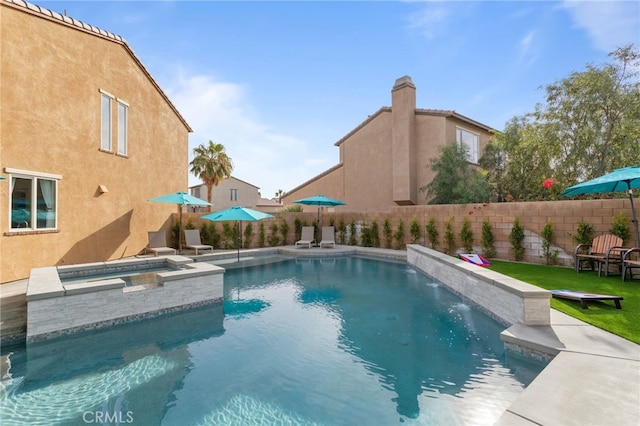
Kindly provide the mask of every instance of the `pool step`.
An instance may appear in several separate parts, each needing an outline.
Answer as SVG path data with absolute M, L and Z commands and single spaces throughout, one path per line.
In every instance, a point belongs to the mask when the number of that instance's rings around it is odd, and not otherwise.
M 26 335 L 27 314 L 26 291 L 26 280 L 19 282 L 4 284 L 0 286 L 0 338 L 3 342 L 24 339 Z

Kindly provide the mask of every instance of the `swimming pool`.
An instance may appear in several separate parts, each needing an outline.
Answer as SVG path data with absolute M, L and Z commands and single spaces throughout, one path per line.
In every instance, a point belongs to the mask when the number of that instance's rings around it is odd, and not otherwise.
M 405 263 L 346 256 L 337 258 L 297 259 L 227 270 L 224 280 L 224 303 L 96 331 L 10 349 L 3 348 L 0 417 L 5 424 L 82 424 L 102 422 L 158 425 L 235 424 L 347 424 L 492 424 L 545 365 L 506 355 L 498 334 L 504 327 L 470 306 L 425 275 Z

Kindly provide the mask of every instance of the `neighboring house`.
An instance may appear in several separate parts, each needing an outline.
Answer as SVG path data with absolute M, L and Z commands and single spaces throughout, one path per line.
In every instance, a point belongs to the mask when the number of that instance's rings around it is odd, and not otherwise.
M 476 164 L 486 144 L 492 135 L 492 128 L 452 111 L 416 108 L 416 88 L 410 77 L 405 76 L 396 80 L 392 92 L 392 106 L 381 108 L 335 144 L 339 149 L 339 164 L 286 193 L 282 203 L 289 206 L 295 200 L 319 194 L 340 200 L 348 205 L 340 210 L 357 211 L 373 211 L 400 205 L 427 205 L 426 195 L 418 190 L 433 179 L 434 174 L 428 166 L 431 159 L 439 156 L 439 147 L 455 141 L 468 145 L 470 164 Z M 305 211 L 315 211 L 317 207 L 305 205 Z
M 119 36 L 60 14 L 20 0 L 0 0 L 0 154 L 0 172 L 6 180 L 0 180 L 0 283 L 28 277 L 31 268 L 109 260 L 139 254 L 147 244 L 147 231 L 170 228 L 170 216 L 177 210 L 175 205 L 148 202 L 149 198 L 182 190 L 188 187 L 188 135 L 190 127 L 136 56 L 125 40 Z
M 241 206 L 251 208 L 268 213 L 278 212 L 283 206 L 276 201 L 262 198 L 258 187 L 256 186 L 231 176 L 231 177 L 220 181 L 218 185 L 213 187 L 212 192 L 212 211 L 224 210 L 233 206 Z M 189 188 L 190 194 L 207 201 L 207 187 L 203 183 Z M 207 207 L 199 207 L 189 206 L 189 211 L 201 212 L 207 211 Z

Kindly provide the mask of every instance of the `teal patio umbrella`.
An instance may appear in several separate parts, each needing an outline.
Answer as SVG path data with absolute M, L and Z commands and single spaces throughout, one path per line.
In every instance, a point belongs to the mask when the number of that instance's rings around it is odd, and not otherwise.
M 153 202 L 161 202 L 166 203 L 177 204 L 179 209 L 179 228 L 178 239 L 179 249 L 178 251 L 180 254 L 182 245 L 181 243 L 182 225 L 182 205 L 193 205 L 208 206 L 213 204 L 208 202 L 197 197 L 191 195 L 185 192 L 177 192 L 149 199 L 148 201 Z
M 321 195 L 316 195 L 310 197 L 304 198 L 293 202 L 293 203 L 307 205 L 313 205 L 318 206 L 318 223 L 320 223 L 320 209 L 324 206 L 329 207 L 333 207 L 341 205 L 345 205 L 345 203 L 341 201 L 334 199 Z
M 636 166 L 632 166 L 624 168 L 618 169 L 594 179 L 575 185 L 565 189 L 561 196 L 571 196 L 594 193 L 628 191 L 633 217 L 632 222 L 635 228 L 636 245 L 640 247 L 640 234 L 638 224 L 638 220 L 634 204 L 633 189 L 640 188 L 640 167 Z
M 240 206 L 235 206 L 227 209 L 201 216 L 201 218 L 213 221 L 236 221 L 238 226 L 237 260 L 239 261 L 240 246 L 242 245 L 242 230 L 241 221 L 256 221 L 268 218 L 273 218 L 273 215 L 248 208 Z

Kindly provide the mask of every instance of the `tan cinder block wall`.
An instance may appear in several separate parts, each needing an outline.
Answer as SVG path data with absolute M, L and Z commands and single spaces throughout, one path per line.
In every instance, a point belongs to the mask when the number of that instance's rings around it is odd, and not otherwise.
M 58 20 L 0 2 L 0 49 L 2 53 L 0 73 L 0 165 L 3 176 L 7 176 L 5 168 L 61 175 L 58 185 L 58 229 L 54 232 L 14 232 L 9 229 L 10 180 L 0 181 L 0 283 L 28 277 L 30 268 L 57 265 L 101 261 L 136 255 L 147 245 L 147 230 L 168 228 L 177 206 L 147 202 L 149 198 L 181 190 L 186 191 L 188 175 L 188 126 L 170 105 L 124 44 L 68 26 Z M 100 151 L 101 111 L 100 88 L 128 103 L 128 157 Z M 113 111 L 114 151 L 117 132 L 117 112 L 114 100 Z M 109 192 L 100 194 L 98 185 L 105 185 Z
M 450 205 L 402 206 L 376 212 L 349 212 L 346 206 L 336 208 L 335 213 L 322 213 L 321 220 L 323 225 L 329 225 L 332 219 L 336 227 L 342 217 L 347 227 L 353 221 L 357 223 L 377 221 L 381 240 L 383 240 L 382 228 L 385 219 L 389 218 L 394 233 L 401 219 L 404 223 L 405 231 L 405 244 L 411 243 L 410 224 L 415 216 L 420 226 L 421 237 L 418 244 L 430 246 L 425 234 L 425 228 L 431 217 L 435 218 L 439 234 L 438 251 L 444 251 L 444 223 L 453 216 L 453 230 L 456 235 L 457 246 L 461 251 L 462 245 L 459 235 L 465 217 L 469 218 L 474 238 L 474 251 L 481 253 L 482 223 L 485 218 L 491 222 L 498 259 L 513 260 L 509 238 L 509 234 L 516 216 L 520 216 L 520 221 L 525 229 L 525 261 L 533 263 L 545 263 L 540 243 L 540 235 L 547 221 L 551 221 L 553 227 L 555 240 L 553 249 L 559 251 L 558 264 L 568 266 L 572 264 L 572 255 L 575 244 L 571 236 L 575 234 L 578 221 L 582 220 L 593 226 L 596 235 L 608 233 L 615 213 L 622 212 L 631 220 L 632 215 L 630 201 L 626 199 L 605 199 L 601 200 L 529 202 Z M 266 232 L 269 236 L 271 222 L 286 220 L 290 228 L 288 244 L 293 243 L 294 223 L 296 217 L 311 224 L 317 220 L 317 213 L 277 213 L 275 219 L 264 220 Z M 257 247 L 257 225 L 254 221 L 255 236 L 252 246 Z M 197 215 L 192 217 L 193 223 L 199 226 L 200 220 Z M 633 240 L 626 245 L 634 245 Z

